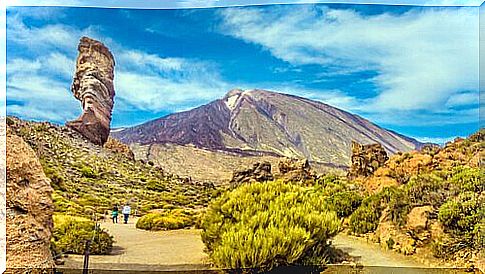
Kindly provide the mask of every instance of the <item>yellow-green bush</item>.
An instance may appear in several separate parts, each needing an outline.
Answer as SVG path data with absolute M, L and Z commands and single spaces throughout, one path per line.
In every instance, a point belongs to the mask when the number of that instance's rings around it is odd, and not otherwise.
M 485 169 L 481 168 L 473 168 L 465 166 L 461 166 L 454 169 L 451 177 L 449 180 L 451 183 L 457 186 L 463 191 L 473 191 L 479 193 L 485 191 Z
M 155 213 L 150 213 L 145 215 L 138 220 L 135 226 L 140 229 L 151 230 L 166 230 L 179 229 L 189 227 L 195 224 L 195 217 L 193 213 L 186 210 L 177 209 L 173 210 L 166 210 L 161 212 Z
M 91 254 L 108 254 L 111 252 L 113 244 L 113 238 L 104 230 L 96 226 L 94 222 L 82 217 L 76 217 L 65 215 L 53 215 L 54 224 L 54 228 L 51 241 L 52 247 L 55 253 L 60 253 L 83 254 L 85 250 L 85 244 L 87 240 L 92 240 L 90 250 Z
M 358 193 L 354 191 L 343 191 L 341 192 L 335 193 L 327 198 L 326 202 L 329 206 L 329 208 L 335 211 L 339 217 L 346 217 L 351 215 L 360 205 L 362 201 L 362 197 Z
M 389 207 L 391 219 L 396 223 L 401 223 L 404 221 L 409 209 L 409 203 L 404 191 L 395 187 L 386 187 L 380 192 L 365 198 L 362 202 L 361 206 L 354 211 L 350 217 L 350 227 L 353 233 L 362 234 L 375 231 L 377 227 L 383 210 L 387 207 Z
M 469 250 L 480 250 L 485 245 L 485 198 L 479 194 L 472 192 L 465 192 L 458 195 L 458 197 L 451 199 L 442 205 L 439 209 L 438 219 L 443 225 L 450 237 L 436 240 L 433 247 L 434 252 L 437 257 L 446 257 L 459 251 L 464 249 Z
M 80 170 L 81 176 L 87 178 L 97 178 L 98 176 L 97 172 L 93 169 L 88 166 L 83 166 Z
M 240 186 L 232 191 L 225 193 L 210 204 L 201 221 L 202 233 L 202 238 L 213 261 L 220 267 L 239 268 L 271 268 L 276 266 L 289 265 L 324 264 L 329 254 L 328 240 L 339 232 L 340 221 L 335 212 L 330 210 L 324 201 L 324 196 L 313 187 L 309 187 L 278 181 L 273 182 L 255 183 Z

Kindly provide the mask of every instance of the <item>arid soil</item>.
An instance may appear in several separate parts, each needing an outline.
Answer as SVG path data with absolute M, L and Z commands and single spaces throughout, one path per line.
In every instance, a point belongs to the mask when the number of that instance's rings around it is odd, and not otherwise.
M 90 256 L 90 268 L 97 269 L 132 269 L 163 270 L 206 269 L 210 268 L 210 263 L 200 236 L 200 230 L 192 229 L 152 232 L 136 229 L 135 224 L 136 220 L 131 219 L 128 225 L 105 222 L 100 225 L 107 230 L 116 238 L 112 255 L 96 255 Z M 365 266 L 398 267 L 405 267 L 422 268 L 427 266 L 409 257 L 381 249 L 377 244 L 368 243 L 364 240 L 341 234 L 333 239 L 333 244 L 338 248 L 350 254 L 355 259 L 355 263 Z M 83 255 L 69 255 L 63 268 L 82 268 Z
M 121 223 L 115 224 L 109 221 L 101 223 L 101 227 L 107 229 L 114 238 L 115 241 L 113 251 L 111 255 L 94 255 L 90 256 L 90 268 L 105 268 L 114 269 L 139 268 L 143 265 L 149 269 L 160 269 L 155 266 L 172 266 L 178 269 L 186 265 L 204 265 L 208 263 L 208 256 L 203 252 L 204 247 L 200 235 L 200 230 L 190 229 L 175 230 L 169 231 L 151 232 L 135 228 L 136 219 L 131 219 L 127 225 Z M 64 266 L 68 268 L 82 268 L 83 256 L 79 255 L 69 255 Z

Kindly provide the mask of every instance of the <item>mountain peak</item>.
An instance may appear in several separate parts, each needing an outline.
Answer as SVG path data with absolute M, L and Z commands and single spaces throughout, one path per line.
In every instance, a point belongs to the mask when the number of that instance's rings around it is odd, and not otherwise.
M 131 128 L 112 133 L 114 137 L 126 143 L 192 145 L 203 149 L 225 151 L 255 152 L 264 155 L 277 155 L 295 158 L 305 158 L 314 162 L 347 165 L 350 158 L 351 141 L 355 140 L 362 144 L 380 143 L 389 154 L 399 151 L 409 151 L 417 148 L 417 141 L 382 128 L 358 116 L 319 102 L 295 96 L 289 96 L 280 93 L 258 89 L 245 90 L 241 89 L 233 89 L 220 99 L 186 112 L 174 114 Z
M 230 89 L 232 90 L 228 91 L 224 97 L 224 99 L 232 97 L 238 95 L 238 96 L 242 94 L 243 92 L 244 94 L 244 90 L 239 88 L 234 88 L 236 89 Z

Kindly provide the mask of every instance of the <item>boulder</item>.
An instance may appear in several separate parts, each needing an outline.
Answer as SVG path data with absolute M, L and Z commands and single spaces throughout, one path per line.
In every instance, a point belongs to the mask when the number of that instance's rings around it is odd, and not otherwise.
M 76 130 L 93 143 L 99 145 L 103 145 L 107 140 L 109 135 L 112 111 L 114 100 L 115 92 L 113 83 L 115 62 L 113 56 L 107 47 L 99 41 L 86 37 L 82 37 L 78 47 L 79 54 L 77 59 L 75 76 L 71 88 L 75 98 L 81 101 L 83 111 L 80 117 L 76 120 L 68 122 L 66 125 Z
M 391 214 L 389 208 L 386 208 L 382 213 L 379 222 L 378 226 L 375 232 L 375 236 L 382 247 L 390 250 L 394 250 L 403 254 L 408 255 L 414 254 L 416 250 L 416 239 L 405 233 L 400 229 L 398 225 L 394 224 L 391 220 Z
M 130 148 L 130 147 L 125 144 L 122 143 L 116 139 L 112 138 L 108 138 L 107 142 L 104 145 L 104 147 L 115 153 L 117 153 L 123 155 L 130 160 L 135 160 L 135 157 L 133 152 Z
M 406 226 L 408 229 L 413 231 L 417 233 L 421 232 L 428 228 L 428 214 L 433 211 L 433 207 L 431 206 L 418 206 L 420 207 L 415 207 L 411 209 L 407 216 L 407 221 Z
M 233 187 L 246 183 L 257 182 L 262 182 L 269 181 L 273 180 L 273 176 L 271 172 L 271 164 L 265 160 L 265 162 L 261 162 L 256 163 L 250 168 L 234 172 L 230 184 Z
M 347 177 L 354 178 L 361 176 L 367 177 L 371 175 L 389 159 L 386 152 L 382 146 L 378 143 L 374 144 L 363 145 L 356 142 L 352 141 L 351 167 Z
M 285 181 L 299 182 L 307 180 L 314 178 L 311 173 L 311 169 L 309 163 L 307 159 L 298 160 L 296 159 L 285 158 L 280 160 L 278 165 L 280 176 Z
M 51 197 L 52 191 L 49 180 L 44 173 L 43 169 L 35 153 L 23 139 L 13 134 L 11 130 L 7 128 L 6 141 L 7 150 L 6 159 L 7 187 L 6 216 L 7 245 L 6 249 L 7 257 L 7 268 L 49 268 L 54 266 L 50 250 L 50 241 L 53 225 L 52 217 L 53 211 L 53 205 Z

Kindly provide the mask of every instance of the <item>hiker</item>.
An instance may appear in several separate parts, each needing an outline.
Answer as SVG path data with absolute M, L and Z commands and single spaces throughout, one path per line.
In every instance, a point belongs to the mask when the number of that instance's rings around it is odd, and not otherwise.
M 118 216 L 119 210 L 117 205 L 116 204 L 112 210 L 112 214 L 111 212 L 113 223 L 118 223 Z
M 128 219 L 131 212 L 131 207 L 127 204 L 123 207 L 122 212 L 124 216 L 124 224 L 127 224 L 128 223 Z

